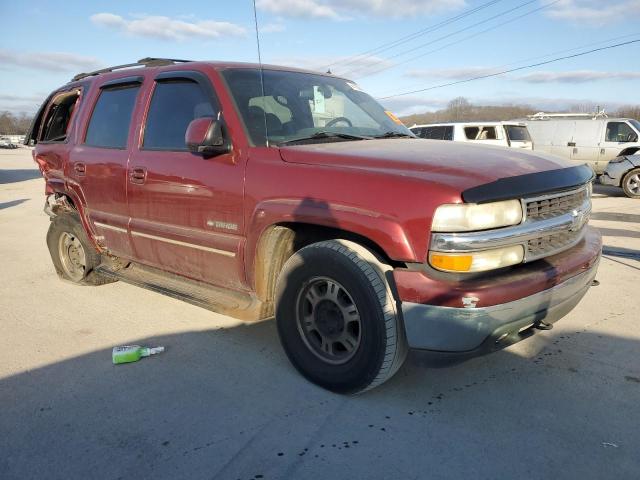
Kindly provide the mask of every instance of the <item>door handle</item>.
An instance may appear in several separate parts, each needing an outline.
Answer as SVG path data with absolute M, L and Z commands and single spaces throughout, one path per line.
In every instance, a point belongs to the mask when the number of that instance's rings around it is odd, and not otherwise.
M 86 173 L 86 166 L 84 163 L 80 162 L 76 162 L 74 165 L 74 170 L 77 174 L 79 176 L 84 176 Z
M 132 169 L 131 170 L 129 174 L 130 181 L 131 183 L 140 184 L 144 184 L 146 179 L 146 172 L 147 174 L 146 168 L 140 167 L 136 167 Z

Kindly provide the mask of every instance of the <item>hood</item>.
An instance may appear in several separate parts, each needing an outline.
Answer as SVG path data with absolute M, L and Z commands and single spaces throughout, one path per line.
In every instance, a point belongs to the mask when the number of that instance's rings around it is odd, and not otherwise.
M 460 191 L 504 178 L 558 169 L 571 166 L 569 162 L 561 158 L 535 152 L 503 147 L 494 147 L 436 140 L 396 138 L 371 140 L 338 142 L 281 147 L 279 153 L 285 162 L 369 170 L 387 174 L 407 176 L 450 185 Z

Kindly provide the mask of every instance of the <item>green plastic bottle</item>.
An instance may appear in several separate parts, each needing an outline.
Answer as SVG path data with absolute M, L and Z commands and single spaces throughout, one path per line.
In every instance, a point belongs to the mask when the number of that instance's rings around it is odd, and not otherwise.
M 114 347 L 112 353 L 112 358 L 113 364 L 119 364 L 135 362 L 139 361 L 141 358 L 160 353 L 164 351 L 165 347 L 144 347 L 137 345 L 130 345 L 126 346 Z

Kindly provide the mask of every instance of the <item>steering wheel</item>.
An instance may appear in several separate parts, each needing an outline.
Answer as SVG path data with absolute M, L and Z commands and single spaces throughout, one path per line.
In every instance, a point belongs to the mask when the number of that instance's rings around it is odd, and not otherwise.
M 331 120 L 325 124 L 325 127 L 330 127 L 334 125 L 339 122 L 344 122 L 348 124 L 348 127 L 353 127 L 353 126 L 352 122 L 347 118 L 342 116 L 341 117 L 337 117 Z

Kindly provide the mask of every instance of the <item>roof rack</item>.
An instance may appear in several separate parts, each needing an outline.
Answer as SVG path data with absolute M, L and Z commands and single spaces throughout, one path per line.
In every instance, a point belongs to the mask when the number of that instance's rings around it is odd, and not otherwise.
M 146 58 L 141 59 L 134 63 L 120 65 L 109 67 L 86 73 L 79 73 L 72 78 L 72 81 L 77 81 L 84 78 L 110 72 L 121 69 L 143 66 L 146 67 L 153 67 L 171 65 L 178 63 L 182 63 L 191 62 L 192 60 L 161 58 L 146 57 Z
M 554 113 L 548 114 L 544 112 L 539 112 L 533 115 L 528 115 L 527 118 L 531 120 L 542 120 L 554 118 L 567 118 L 586 119 L 609 118 L 604 109 L 595 112 L 591 113 Z

